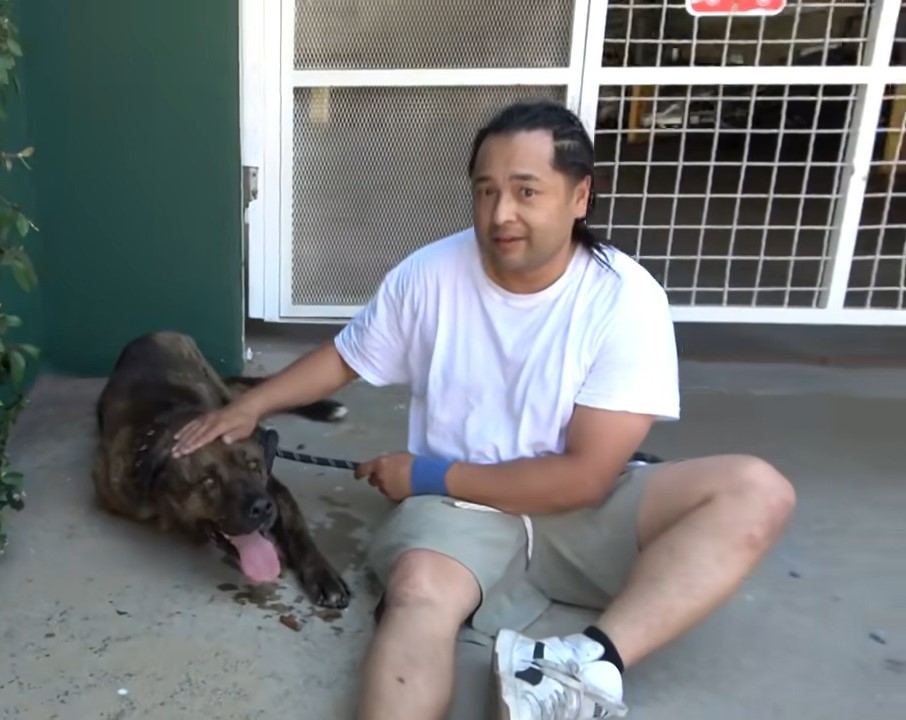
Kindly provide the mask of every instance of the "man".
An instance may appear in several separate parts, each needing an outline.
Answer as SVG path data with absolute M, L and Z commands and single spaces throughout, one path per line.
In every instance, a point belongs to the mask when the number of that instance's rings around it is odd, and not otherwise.
M 497 637 L 494 656 L 502 718 L 517 720 L 598 718 L 625 715 L 622 687 L 623 670 L 695 625 L 726 600 L 777 539 L 795 504 L 791 484 L 767 463 L 749 456 L 720 456 L 638 467 L 628 463 L 656 420 L 679 418 L 676 342 L 665 292 L 639 263 L 597 240 L 584 223 L 593 203 L 593 146 L 578 118 L 562 106 L 540 101 L 508 106 L 476 136 L 470 165 L 475 227 L 423 247 L 390 271 L 367 306 L 340 334 L 225 409 L 188 424 L 173 451 L 183 454 L 218 438 L 228 441 L 247 436 L 262 415 L 323 398 L 358 377 L 374 385 L 407 384 L 412 389 L 408 451 L 366 461 L 357 473 L 398 504 L 375 535 L 368 561 L 385 588 L 377 629 L 365 663 L 359 717 L 365 720 L 433 720 L 445 717 L 452 694 L 455 640 L 464 624 Z M 537 643 L 520 634 L 554 600 L 607 610 L 588 628 Z

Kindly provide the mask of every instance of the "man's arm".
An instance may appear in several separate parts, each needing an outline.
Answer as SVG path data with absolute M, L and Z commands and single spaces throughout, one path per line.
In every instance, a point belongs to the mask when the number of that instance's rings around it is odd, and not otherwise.
M 315 402 L 331 395 L 358 377 L 356 372 L 343 360 L 332 339 L 297 360 L 256 387 L 244 393 L 236 402 L 249 408 L 259 417 Z
M 301 405 L 306 405 L 325 398 L 353 380 L 357 376 L 342 358 L 331 340 L 307 354 L 264 382 L 244 393 L 224 408 L 206 414 L 191 421 L 175 433 L 172 454 L 176 457 L 182 457 L 221 437 L 227 442 L 248 437 L 263 416 Z
M 370 301 L 335 338 L 300 358 L 258 386 L 246 392 L 226 407 L 192 421 L 176 433 L 173 454 L 177 457 L 183 456 L 221 436 L 226 442 L 248 437 L 261 417 L 326 398 L 357 377 L 361 377 L 374 386 L 405 382 L 409 376 L 406 358 L 406 332 L 400 321 L 403 312 L 401 299 L 405 296 L 401 271 L 398 267 L 389 272 Z
M 567 430 L 566 445 L 563 454 L 517 460 L 496 464 L 453 463 L 447 474 L 447 486 L 450 496 L 493 507 L 514 514 L 540 514 L 560 512 L 596 505 L 605 499 L 628 461 L 646 437 L 655 419 L 652 415 L 597 409 L 579 405 L 575 410 Z

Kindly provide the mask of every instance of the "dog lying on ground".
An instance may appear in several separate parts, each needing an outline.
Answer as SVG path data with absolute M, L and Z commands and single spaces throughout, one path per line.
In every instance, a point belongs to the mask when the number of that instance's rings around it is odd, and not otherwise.
M 345 608 L 351 595 L 347 585 L 321 553 L 309 532 L 303 515 L 291 492 L 271 473 L 279 439 L 276 431 L 259 427 L 251 438 L 229 444 L 217 440 L 178 460 L 171 455 L 175 433 L 193 418 L 222 406 L 261 379 L 219 376 L 190 337 L 172 332 L 158 332 L 129 341 L 119 356 L 95 407 L 99 437 L 92 475 L 100 505 L 111 513 L 139 522 L 156 521 L 160 529 L 182 531 L 201 545 L 210 540 L 237 560 L 243 573 L 253 582 L 276 580 L 285 565 L 294 571 L 312 601 L 322 607 Z M 346 407 L 332 399 L 293 409 L 291 413 L 320 422 L 334 422 L 346 415 Z

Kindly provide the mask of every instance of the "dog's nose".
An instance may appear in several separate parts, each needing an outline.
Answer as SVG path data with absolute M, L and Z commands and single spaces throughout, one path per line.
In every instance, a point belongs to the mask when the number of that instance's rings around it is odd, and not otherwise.
M 248 514 L 251 519 L 256 520 L 260 520 L 267 517 L 273 512 L 274 508 L 273 502 L 269 499 L 265 497 L 259 497 L 251 502 L 248 508 Z

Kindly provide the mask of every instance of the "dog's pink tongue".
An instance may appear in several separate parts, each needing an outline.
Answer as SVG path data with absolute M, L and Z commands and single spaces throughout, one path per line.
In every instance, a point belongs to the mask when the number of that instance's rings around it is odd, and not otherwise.
M 236 548 L 240 556 L 240 565 L 243 572 L 252 582 L 272 582 L 278 579 L 280 572 L 280 563 L 274 544 L 257 531 L 247 535 L 229 537 L 230 541 Z

